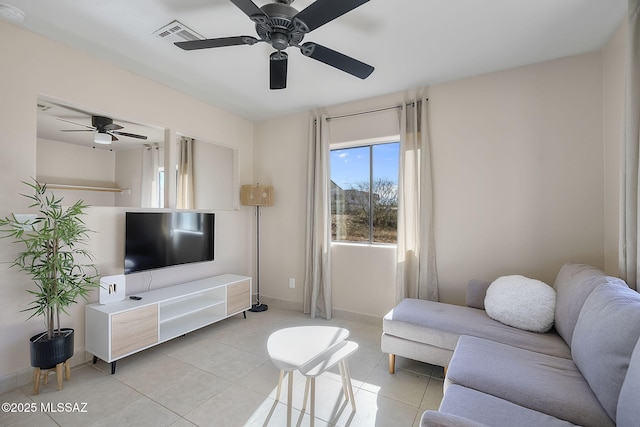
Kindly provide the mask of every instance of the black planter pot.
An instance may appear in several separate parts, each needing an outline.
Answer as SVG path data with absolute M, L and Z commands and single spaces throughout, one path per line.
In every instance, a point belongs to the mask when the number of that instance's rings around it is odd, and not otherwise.
M 44 369 L 49 369 L 53 368 L 58 364 L 64 362 L 73 356 L 74 352 L 74 330 L 70 328 L 61 328 L 61 336 L 57 336 L 50 340 L 46 338 L 46 332 L 35 335 L 30 338 L 30 343 L 31 365 L 33 367 Z

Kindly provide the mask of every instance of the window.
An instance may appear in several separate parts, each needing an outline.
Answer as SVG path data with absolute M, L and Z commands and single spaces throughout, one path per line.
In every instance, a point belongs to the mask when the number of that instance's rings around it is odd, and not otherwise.
M 340 241 L 396 244 L 397 238 L 398 174 L 399 152 L 399 142 L 387 142 L 383 143 L 332 149 L 330 153 L 332 234 L 333 241 Z

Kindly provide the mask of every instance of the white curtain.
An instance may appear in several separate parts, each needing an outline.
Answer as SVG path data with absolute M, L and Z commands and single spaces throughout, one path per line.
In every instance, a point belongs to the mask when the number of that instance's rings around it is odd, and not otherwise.
M 438 286 L 433 225 L 433 194 L 431 154 L 427 119 L 428 101 L 423 97 L 403 103 L 400 116 L 400 157 L 398 189 L 398 228 L 396 282 L 396 298 L 397 302 L 405 298 L 417 298 L 438 301 Z
M 639 201 L 640 157 L 640 0 L 629 0 L 627 35 L 627 46 L 625 96 L 625 109 L 623 139 L 623 157 L 621 161 L 622 177 L 620 234 L 619 265 L 619 276 L 626 281 L 631 288 L 637 289 L 640 281 L 638 275 L 640 269 L 638 255 L 639 229 L 638 225 L 640 212 Z
M 159 148 L 157 144 L 145 144 L 143 149 L 142 162 L 141 196 L 141 207 L 146 208 L 153 208 L 160 207 L 158 198 L 159 192 Z
M 192 209 L 195 207 L 194 198 L 194 184 L 193 153 L 193 139 L 184 137 L 182 137 L 178 143 L 179 148 L 178 153 L 177 195 L 177 208 L 186 209 Z
M 306 258 L 304 292 L 304 312 L 309 314 L 313 318 L 319 316 L 330 320 L 332 315 L 331 294 L 331 261 L 330 257 L 331 235 L 330 186 L 329 141 L 327 116 L 323 115 L 311 120 L 310 126 L 307 189 Z

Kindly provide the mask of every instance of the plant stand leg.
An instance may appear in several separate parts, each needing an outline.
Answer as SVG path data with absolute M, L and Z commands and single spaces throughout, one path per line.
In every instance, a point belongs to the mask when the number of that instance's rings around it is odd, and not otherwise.
M 57 364 L 55 369 L 57 382 L 57 389 L 58 391 L 62 390 L 63 386 L 63 373 L 64 363 L 61 363 Z
M 65 380 L 69 381 L 71 377 L 70 360 L 69 358 L 68 360 L 64 362 L 65 372 Z
M 40 368 L 34 368 L 34 387 L 33 392 L 34 396 L 39 394 L 39 390 L 40 382 L 41 372 Z

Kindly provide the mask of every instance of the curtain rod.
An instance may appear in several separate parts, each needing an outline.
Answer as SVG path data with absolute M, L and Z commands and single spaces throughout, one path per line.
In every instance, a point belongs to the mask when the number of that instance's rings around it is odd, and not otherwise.
M 402 108 L 402 104 L 397 105 L 370 110 L 362 111 L 353 113 L 341 114 L 343 115 L 329 116 L 327 117 L 327 121 L 343 118 L 361 115 L 379 112 L 389 110 Z M 417 102 L 411 102 L 406 105 L 415 105 Z M 422 101 L 417 101 L 418 105 Z

